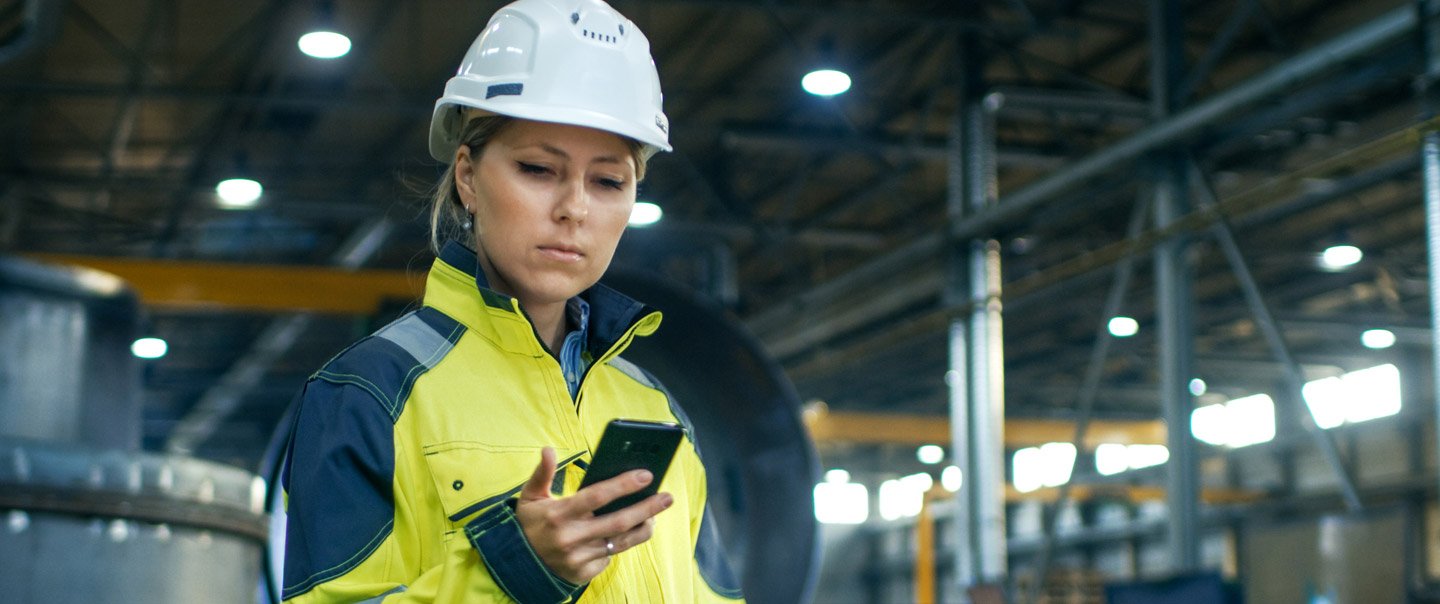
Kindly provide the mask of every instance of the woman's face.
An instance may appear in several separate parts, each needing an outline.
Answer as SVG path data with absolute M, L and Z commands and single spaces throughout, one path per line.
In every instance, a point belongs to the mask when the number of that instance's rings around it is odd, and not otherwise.
M 631 214 L 636 194 L 635 161 L 625 142 L 615 134 L 589 128 L 516 119 L 501 130 L 483 148 L 477 160 L 463 144 L 456 153 L 456 185 L 462 202 L 473 215 L 479 260 L 493 289 L 515 297 L 525 306 L 563 302 L 596 283 L 608 267 Z

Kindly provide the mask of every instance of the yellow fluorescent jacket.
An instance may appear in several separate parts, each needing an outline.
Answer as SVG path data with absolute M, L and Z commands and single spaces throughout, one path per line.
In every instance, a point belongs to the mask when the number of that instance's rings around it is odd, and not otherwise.
M 453 241 L 445 247 L 429 273 L 423 306 L 342 352 L 308 380 L 303 390 L 282 480 L 287 496 L 287 528 L 282 598 L 291 603 L 362 602 L 681 603 L 739 601 L 739 586 L 727 567 L 716 529 L 707 512 L 705 472 L 691 439 L 684 440 L 660 488 L 674 496 L 674 505 L 657 516 L 651 540 L 615 556 L 607 568 L 586 585 L 571 585 L 549 571 L 527 544 L 510 504 L 539 462 L 541 447 L 554 446 L 560 466 L 552 491 L 559 497 L 575 493 L 606 423 L 616 417 L 686 423 L 684 415 L 652 376 L 617 356 L 633 338 L 655 332 L 661 314 L 601 285 L 580 295 L 589 303 L 588 369 L 573 400 L 557 360 L 545 350 L 516 301 L 487 289 L 472 252 Z

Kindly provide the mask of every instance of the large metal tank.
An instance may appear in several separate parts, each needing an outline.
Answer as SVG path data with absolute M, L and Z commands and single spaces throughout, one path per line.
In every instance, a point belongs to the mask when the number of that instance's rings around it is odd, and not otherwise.
M 251 472 L 187 457 L 140 453 L 139 366 L 128 349 L 137 332 L 138 304 L 132 292 L 113 276 L 88 270 L 53 267 L 0 256 L 0 523 L 0 599 L 9 602 L 101 603 L 254 603 L 266 530 L 263 482 Z

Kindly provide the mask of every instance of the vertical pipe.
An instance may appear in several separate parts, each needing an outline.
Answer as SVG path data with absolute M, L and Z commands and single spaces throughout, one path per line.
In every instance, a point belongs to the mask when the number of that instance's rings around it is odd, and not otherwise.
M 1431 131 L 1425 134 L 1422 141 L 1421 155 L 1426 223 L 1430 305 L 1432 324 L 1432 366 L 1434 385 L 1431 397 L 1435 405 L 1435 421 L 1431 424 L 1440 443 L 1440 271 L 1440 229 L 1440 132 Z M 1440 3 L 1435 0 L 1419 0 L 1416 7 L 1420 12 L 1420 30 L 1422 35 L 1425 71 L 1421 79 L 1421 114 L 1428 119 L 1440 113 L 1440 94 L 1436 84 L 1440 81 L 1440 25 L 1435 16 Z M 1436 455 L 1440 458 L 1440 446 Z
M 968 282 L 972 310 L 970 319 L 971 437 L 974 492 L 977 498 L 973 511 L 979 548 L 977 564 L 981 580 L 988 583 L 1002 582 L 1007 574 L 1007 545 L 1005 531 L 1005 483 L 1003 332 L 1001 285 L 1000 243 L 994 240 L 973 240 L 969 242 Z M 962 128 L 965 208 L 968 214 L 977 214 L 991 208 L 998 198 L 992 113 L 987 106 L 981 45 L 972 34 L 967 34 L 966 65 L 963 81 Z
M 955 319 L 950 328 L 950 371 L 946 373 L 950 391 L 953 454 L 965 477 L 957 499 L 957 578 L 961 591 L 979 582 L 1003 582 L 1007 572 L 1004 496 L 1003 381 L 1003 346 L 1000 298 L 1000 259 L 998 242 L 950 238 L 945 245 L 947 280 L 944 296 L 945 304 L 971 303 L 974 310 L 966 317 Z M 984 103 L 982 45 L 972 32 L 961 32 L 957 60 L 960 107 L 951 124 L 948 164 L 947 215 L 952 225 L 992 207 L 997 197 L 992 118 Z
M 1167 444 L 1170 454 L 1167 476 L 1168 536 L 1172 568 L 1176 572 L 1188 572 L 1199 568 L 1199 537 L 1198 462 L 1190 427 L 1193 404 L 1187 385 L 1193 374 L 1193 334 L 1191 272 L 1185 257 L 1190 238 L 1181 234 L 1160 244 L 1154 254 L 1161 400 L 1167 427 Z M 1177 109 L 1174 93 L 1183 76 L 1183 32 L 1180 0 L 1152 0 L 1150 4 L 1151 74 L 1152 109 L 1157 120 L 1164 120 Z M 1156 164 L 1154 216 L 1157 228 L 1164 228 L 1187 213 L 1183 170 L 1176 152 L 1162 153 Z

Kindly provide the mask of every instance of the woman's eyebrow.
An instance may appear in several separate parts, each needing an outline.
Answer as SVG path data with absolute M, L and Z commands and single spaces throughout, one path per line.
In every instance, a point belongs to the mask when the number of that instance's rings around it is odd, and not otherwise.
M 570 155 L 562 149 L 548 143 L 540 143 L 533 145 L 546 152 L 560 157 L 568 161 L 571 159 Z M 591 160 L 591 164 L 601 163 L 610 164 L 622 164 L 626 163 L 621 157 L 610 155 L 595 158 Z

